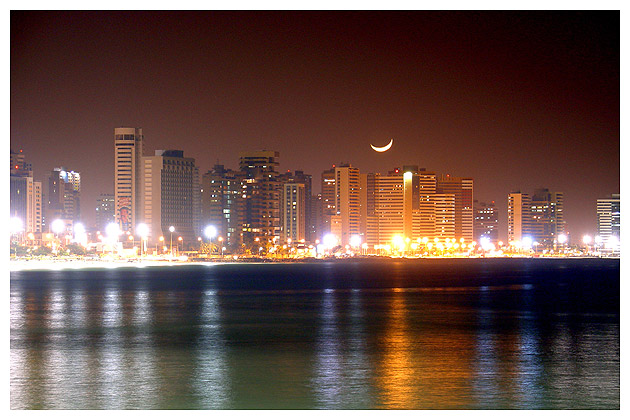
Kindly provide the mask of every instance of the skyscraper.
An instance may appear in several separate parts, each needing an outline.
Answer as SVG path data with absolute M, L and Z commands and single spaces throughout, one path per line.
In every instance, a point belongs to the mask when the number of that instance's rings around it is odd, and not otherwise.
M 199 217 L 195 214 L 199 191 L 198 173 L 194 158 L 184 157 L 182 150 L 156 150 L 154 156 L 146 156 L 142 158 L 142 188 L 143 194 L 142 201 L 143 205 L 137 221 L 145 223 L 149 228 L 149 243 L 155 246 L 160 236 L 170 235 L 169 227 L 173 226 L 177 237 L 182 237 L 184 244 L 196 243 L 200 232 L 197 223 Z
M 516 191 L 508 194 L 508 242 L 522 242 L 524 237 L 531 235 L 531 201 L 529 195 L 520 191 Z
M 360 190 L 359 169 L 347 164 L 335 168 L 335 189 L 336 193 L 335 202 L 335 207 L 336 213 L 331 224 L 339 226 L 339 229 L 331 229 L 333 233 L 337 230 L 339 238 L 340 244 L 344 246 L 350 244 L 351 237 L 360 234 L 360 203 L 359 194 Z
M 240 157 L 240 170 L 243 174 L 242 185 L 243 211 L 242 226 L 243 242 L 251 248 L 255 243 L 272 243 L 280 239 L 280 224 L 279 207 L 281 190 L 277 178 L 278 174 L 277 170 L 278 164 L 279 152 L 264 150 L 242 153 Z
M 135 231 L 136 220 L 139 212 L 140 202 L 140 197 L 141 159 L 144 154 L 144 138 L 141 128 L 120 127 L 114 129 L 115 145 L 115 175 L 114 179 L 115 211 L 115 215 L 116 221 L 122 231 Z
M 311 207 L 312 185 L 312 176 L 303 172 L 302 170 L 295 170 L 293 173 L 289 171 L 278 175 L 277 179 L 281 184 L 286 183 L 298 183 L 304 185 L 305 200 L 304 207 L 304 218 L 305 230 L 302 238 L 307 242 L 311 242 L 315 240 L 315 228 L 313 220 Z M 282 225 L 284 224 L 283 219 L 283 212 L 280 208 L 280 221 Z
M 81 217 L 80 202 L 81 182 L 80 173 L 68 170 L 62 167 L 52 169 L 49 179 L 47 219 L 51 222 L 56 219 L 61 219 L 75 223 L 80 221 Z
M 620 235 L 620 194 L 612 194 L 611 197 L 599 199 L 597 199 L 597 222 L 598 234 L 601 238 L 601 242 L 608 248 L 612 248 L 612 245 L 618 244 L 621 238 Z
M 498 211 L 494 201 L 487 203 L 474 200 L 473 206 L 474 208 L 474 240 L 479 243 L 482 237 L 488 238 L 492 242 L 498 242 Z
M 97 231 L 105 232 L 107 225 L 115 221 L 115 210 L 114 206 L 115 200 L 113 194 L 100 194 L 96 201 L 95 216 L 95 227 Z
M 557 240 L 558 236 L 565 233 L 565 225 L 563 213 L 563 192 L 551 192 L 545 188 L 535 190 L 531 200 L 531 207 L 530 211 L 531 219 L 531 231 L 532 239 L 537 242 L 546 247 L 552 247 Z
M 280 209 L 282 224 L 281 242 L 287 242 L 289 238 L 294 243 L 305 240 L 306 232 L 306 190 L 304 184 L 300 183 L 284 183 L 282 186 L 282 199 Z
M 473 238 L 473 178 L 452 177 L 449 175 L 443 175 L 437 181 L 437 193 L 442 194 L 453 194 L 455 198 L 455 230 L 454 234 L 456 239 L 463 238 L 467 242 L 472 242 Z
M 34 181 L 31 164 L 26 162 L 22 149 L 18 153 L 11 151 L 10 156 L 10 217 L 15 217 L 20 219 L 25 232 L 31 232 L 35 233 L 43 231 L 43 215 L 42 202 L 43 198 L 42 185 L 40 181 Z

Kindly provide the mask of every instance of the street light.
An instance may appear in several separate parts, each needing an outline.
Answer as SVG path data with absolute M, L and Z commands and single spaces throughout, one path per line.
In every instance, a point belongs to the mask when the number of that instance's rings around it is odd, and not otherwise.
M 182 242 L 182 247 L 183 249 L 183 239 L 180 235 L 178 238 L 178 242 L 181 242 Z M 178 243 L 177 250 L 177 254 L 179 257 L 179 243 Z
M 216 236 L 217 235 L 217 231 L 216 227 L 212 225 L 209 225 L 205 227 L 204 231 L 204 235 L 209 239 L 210 245 L 210 254 L 212 257 L 212 238 Z
M 140 236 L 141 240 L 141 251 L 140 253 L 142 257 L 144 253 L 145 250 L 146 252 L 146 243 L 149 231 L 149 230 L 148 226 L 144 223 L 139 223 L 136 227 L 136 234 Z

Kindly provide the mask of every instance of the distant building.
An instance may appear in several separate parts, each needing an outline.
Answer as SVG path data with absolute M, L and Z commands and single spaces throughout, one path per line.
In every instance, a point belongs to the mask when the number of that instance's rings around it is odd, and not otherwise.
M 443 175 L 437 181 L 437 194 L 453 194 L 455 199 L 455 229 L 454 234 L 456 239 L 464 238 L 466 242 L 473 242 L 473 227 L 474 223 L 473 212 L 473 178 L 452 177 L 449 175 Z
M 306 233 L 306 189 L 304 184 L 300 183 L 284 183 L 282 186 L 282 199 L 280 208 L 280 212 L 282 221 L 282 228 L 281 241 L 286 243 L 290 239 L 292 243 L 305 241 Z
M 335 214 L 330 223 L 338 228 L 331 228 L 331 233 L 335 233 L 338 237 L 340 245 L 344 246 L 349 244 L 352 236 L 360 234 L 360 203 L 359 194 L 360 190 L 359 169 L 347 164 L 335 168 Z
M 76 223 L 81 220 L 80 195 L 81 191 L 81 178 L 79 172 L 72 171 L 63 167 L 53 168 L 49 177 L 47 219 L 50 223 L 57 219 L 69 221 Z
M 321 211 L 319 217 L 319 221 L 316 239 L 322 240 L 324 235 L 331 233 L 331 220 L 336 214 L 336 184 L 335 165 L 330 169 L 323 171 L 321 175 L 321 192 L 319 200 Z
M 277 178 L 280 184 L 293 183 L 304 184 L 305 201 L 304 206 L 304 220 L 305 230 L 302 239 L 309 243 L 315 241 L 315 225 L 313 221 L 313 217 L 311 208 L 312 184 L 312 176 L 300 170 L 297 170 L 293 172 L 288 171 L 277 176 Z M 283 218 L 283 212 L 281 208 L 280 215 L 280 221 L 281 225 L 284 225 Z
M 563 208 L 563 192 L 551 192 L 545 188 L 535 190 L 531 200 L 531 208 L 530 212 L 531 218 L 531 231 L 532 239 L 545 247 L 552 247 L 557 241 L 558 236 L 565 233 L 565 226 Z
M 10 218 L 16 217 L 20 220 L 25 233 L 32 233 L 43 232 L 43 222 L 44 218 L 42 204 L 43 200 L 42 183 L 33 179 L 32 165 L 26 161 L 23 150 L 19 150 L 19 152 L 10 151 Z
M 115 222 L 115 200 L 113 194 L 100 194 L 96 201 L 95 216 L 95 227 L 97 231 L 105 232 L 106 226 L 110 223 Z
M 173 237 L 177 238 L 181 236 L 185 245 L 195 244 L 200 233 L 198 212 L 199 192 L 198 170 L 194 158 L 184 157 L 183 151 L 177 150 L 155 150 L 155 156 L 146 156 L 142 158 L 142 196 L 139 200 L 142 204 L 141 211 L 137 220 L 146 224 L 149 228 L 148 240 L 152 247 L 158 243 L 160 235 L 170 239 L 169 227 L 173 226 L 175 230 Z
M 279 210 L 281 189 L 277 178 L 278 174 L 277 169 L 279 165 L 279 152 L 263 150 L 244 153 L 240 155 L 240 170 L 243 174 L 241 180 L 243 205 L 242 212 L 242 241 L 248 248 L 253 248 L 255 244 L 270 244 L 279 240 L 281 231 Z
M 482 237 L 488 238 L 492 243 L 497 242 L 499 237 L 498 232 L 498 211 L 494 201 L 487 203 L 474 200 L 473 204 L 474 216 L 474 240 L 479 243 L 480 243 Z
M 612 194 L 611 197 L 599 199 L 597 199 L 597 221 L 598 233 L 605 248 L 612 248 L 619 244 L 621 238 L 620 233 L 620 194 Z
M 142 171 L 141 168 L 141 159 L 144 154 L 144 137 L 141 128 L 121 127 L 114 129 L 115 144 L 114 142 L 115 155 L 114 178 L 115 218 L 121 230 L 125 232 L 135 232 L 136 220 L 140 211 L 140 201 L 141 191 L 140 180 Z
M 522 242 L 524 237 L 527 237 L 531 235 L 531 200 L 528 194 L 517 191 L 508 194 L 508 208 L 507 212 L 508 218 L 508 242 Z

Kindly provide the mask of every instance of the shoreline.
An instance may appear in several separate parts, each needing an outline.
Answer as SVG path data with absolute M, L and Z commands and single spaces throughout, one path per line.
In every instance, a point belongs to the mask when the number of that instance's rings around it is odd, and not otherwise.
M 231 264 L 288 264 L 322 262 L 342 262 L 368 260 L 372 261 L 397 260 L 453 260 L 472 259 L 476 260 L 499 259 L 600 259 L 620 259 L 620 257 L 576 256 L 547 256 L 543 257 L 525 256 L 497 256 L 475 257 L 402 257 L 395 258 L 380 256 L 362 256 L 347 258 L 311 258 L 275 260 L 271 259 L 244 258 L 236 260 L 225 259 L 221 260 L 195 261 L 144 260 L 137 260 L 133 261 L 127 260 L 9 260 L 9 272 L 26 271 L 45 271 L 95 269 L 138 268 L 163 267 L 178 267 L 198 265 L 203 266 L 209 266 Z

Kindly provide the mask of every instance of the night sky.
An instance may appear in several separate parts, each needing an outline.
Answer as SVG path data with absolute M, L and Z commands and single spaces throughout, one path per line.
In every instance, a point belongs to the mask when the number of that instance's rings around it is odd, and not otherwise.
M 596 230 L 595 199 L 619 192 L 620 164 L 620 71 L 619 12 L 95 12 L 11 12 L 10 115 L 12 149 L 22 149 L 46 192 L 49 172 L 59 165 L 82 173 L 82 212 L 87 223 L 93 222 L 95 201 L 100 193 L 113 193 L 114 127 L 122 126 L 143 127 L 148 155 L 156 149 L 181 149 L 196 160 L 202 175 L 217 162 L 237 169 L 239 152 L 264 149 L 280 151 L 280 171 L 301 169 L 313 176 L 314 192 L 319 192 L 320 172 L 345 161 L 365 172 L 386 172 L 396 166 L 416 164 L 434 172 L 474 178 L 474 196 L 481 201 L 495 200 L 500 210 L 500 239 L 507 238 L 507 194 L 515 189 L 530 193 L 542 186 L 565 194 L 565 217 L 574 241 Z M 393 137 L 393 149 L 381 155 L 371 150 L 369 144 L 384 145 Z

